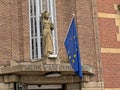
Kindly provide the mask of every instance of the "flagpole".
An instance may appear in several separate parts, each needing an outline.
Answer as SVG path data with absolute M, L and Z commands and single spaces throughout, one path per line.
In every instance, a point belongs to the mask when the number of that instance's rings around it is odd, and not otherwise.
M 69 25 L 66 36 L 65 35 L 64 43 L 67 37 L 67 35 L 69 31 L 70 27 L 75 16 L 74 12 L 72 15 L 72 18 Z

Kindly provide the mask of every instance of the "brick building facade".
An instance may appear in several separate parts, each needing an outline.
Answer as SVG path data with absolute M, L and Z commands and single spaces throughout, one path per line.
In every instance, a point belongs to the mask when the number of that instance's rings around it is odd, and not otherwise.
M 120 15 L 119 7 L 118 7 L 120 3 L 119 0 L 111 0 L 107 1 L 109 0 L 104 1 L 100 0 L 97 0 L 97 5 L 98 21 L 98 27 L 100 40 L 101 54 L 101 60 L 103 64 L 103 77 L 105 90 L 119 90 L 120 88 L 119 84 L 120 82 L 120 72 L 119 67 L 120 69 L 119 65 L 120 52 L 119 53 L 120 45 L 119 47 L 120 43 L 119 26 L 120 26 L 119 23 L 120 22 L 119 19 L 120 18 L 119 13 Z
M 41 18 L 30 15 L 31 11 L 33 13 L 30 8 L 35 11 L 35 13 L 39 15 L 40 11 L 36 8 L 37 6 L 41 7 L 40 10 L 42 10 L 46 7 L 40 3 L 44 2 L 48 2 L 49 0 L 0 0 L 0 59 L 0 90 L 44 90 L 82 90 L 98 90 L 113 90 L 112 88 L 119 90 L 119 51 L 120 53 L 119 46 L 119 39 L 120 41 L 119 32 L 119 11 L 117 7 L 119 3 L 118 0 L 112 0 L 108 2 L 99 0 L 50 0 L 51 2 L 54 1 L 55 4 L 54 11 L 50 11 L 55 13 L 55 19 L 56 35 L 55 43 L 57 48 L 57 57 L 51 57 L 50 59 L 38 58 L 30 58 L 33 53 L 31 49 L 31 44 L 33 36 L 31 40 L 31 33 L 30 29 L 32 28 L 30 22 L 35 21 L 34 23 L 40 23 L 36 21 Z M 73 12 L 75 14 L 76 26 L 77 26 L 79 43 L 80 48 L 81 58 L 83 73 L 83 79 L 81 80 L 78 76 L 74 74 L 72 69 L 67 59 L 67 56 L 64 45 L 64 40 L 66 36 L 69 25 L 71 21 L 72 16 Z M 46 77 L 46 74 L 56 72 L 62 73 L 60 77 Z M 53 3 L 49 3 L 48 6 L 53 5 Z M 37 2 L 31 5 L 34 1 Z M 38 24 L 38 27 L 41 28 Z M 38 11 L 39 13 L 37 13 L 37 9 Z

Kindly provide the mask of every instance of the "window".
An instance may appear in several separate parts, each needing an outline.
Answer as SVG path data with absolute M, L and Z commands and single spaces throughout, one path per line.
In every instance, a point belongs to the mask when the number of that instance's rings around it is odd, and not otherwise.
M 29 7 L 30 23 L 30 44 L 31 52 L 30 50 L 31 54 L 31 59 L 41 59 L 43 54 L 42 45 L 42 27 L 40 22 L 41 20 L 41 13 L 46 10 L 50 13 L 50 19 L 54 25 L 54 30 L 52 32 L 53 41 L 54 51 L 55 56 L 57 53 L 57 42 L 56 27 L 56 22 L 55 7 L 55 0 L 29 0 Z

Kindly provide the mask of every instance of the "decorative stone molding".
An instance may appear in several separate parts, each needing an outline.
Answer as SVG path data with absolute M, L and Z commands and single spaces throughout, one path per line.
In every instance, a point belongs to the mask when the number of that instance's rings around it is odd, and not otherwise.
M 85 82 L 89 82 L 90 80 L 90 75 L 83 75 L 82 81 Z
M 20 77 L 16 75 L 5 75 L 4 78 L 4 82 L 20 82 Z
M 18 75 L 5 75 L 4 78 L 4 82 L 7 83 L 20 82 L 30 84 L 42 84 L 46 83 L 47 84 L 51 84 L 51 83 L 55 84 L 60 83 L 58 84 L 62 83 L 60 84 L 65 83 L 69 83 L 80 82 L 80 78 L 77 76 L 64 76 L 56 77 L 48 78 L 44 76 L 36 75 L 23 75 L 19 77 Z
M 98 90 L 100 88 L 102 90 L 103 87 L 104 89 L 104 85 L 103 82 L 86 82 L 88 83 L 84 82 L 82 84 L 83 89 L 84 88 L 99 88 L 94 90 Z
M 55 84 L 71 83 L 80 82 L 80 78 L 77 76 L 63 76 L 51 78 L 47 78 L 44 76 L 21 76 L 21 82 L 29 84 L 52 84 L 50 83 Z
M 37 72 L 35 73 L 40 72 L 50 72 L 54 71 L 65 72 L 69 72 L 73 74 L 74 74 L 73 70 L 70 64 L 47 64 L 33 63 L 30 62 L 26 63 L 27 62 L 23 63 L 20 63 L 18 64 L 14 62 L 14 63 L 10 65 L 12 66 L 5 67 L 1 67 L 0 70 L 0 74 L 16 74 L 17 73 L 18 74 L 22 72 L 26 73 L 33 72 Z M 88 65 L 83 65 L 82 67 L 84 75 L 85 74 L 94 74 L 95 72 L 94 68 Z
M 92 66 L 86 65 L 84 64 L 82 67 L 84 74 L 93 74 L 91 75 L 95 74 L 95 70 Z

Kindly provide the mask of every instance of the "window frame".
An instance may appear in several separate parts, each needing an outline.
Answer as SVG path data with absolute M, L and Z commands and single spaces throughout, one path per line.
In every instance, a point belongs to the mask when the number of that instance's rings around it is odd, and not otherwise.
M 32 60 L 36 59 L 34 60 L 42 59 L 42 49 L 41 40 L 42 36 L 41 38 L 40 20 L 41 15 L 40 12 L 41 14 L 44 10 L 43 9 L 43 0 L 33 0 L 29 0 L 29 24 L 30 38 L 30 57 Z M 47 8 L 51 14 L 50 16 L 51 20 L 54 25 L 54 30 L 52 32 L 53 37 L 53 41 L 54 53 L 51 55 L 55 56 L 53 55 L 57 56 L 58 52 L 58 46 L 57 33 L 57 29 L 56 14 L 56 4 L 55 6 L 56 0 L 46 0 L 47 2 L 47 6 L 48 4 Z M 37 47 L 38 56 L 37 58 L 37 54 L 35 58 L 35 55 L 33 55 L 35 51 L 33 51 L 34 49 L 32 47 L 33 43 L 32 45 L 32 41 L 35 37 L 32 36 L 31 33 L 32 35 L 32 30 L 34 31 L 31 27 L 32 23 L 31 22 L 31 18 L 34 18 L 36 17 L 37 34 L 36 39 L 37 37 L 37 45 L 36 47 L 34 46 L 36 49 Z M 34 2 L 35 1 L 36 1 L 36 11 L 34 14 L 34 7 L 35 9 Z M 35 23 L 34 19 L 33 19 L 34 25 L 33 25 L 35 29 Z M 32 10 L 31 12 L 31 8 L 32 6 Z

